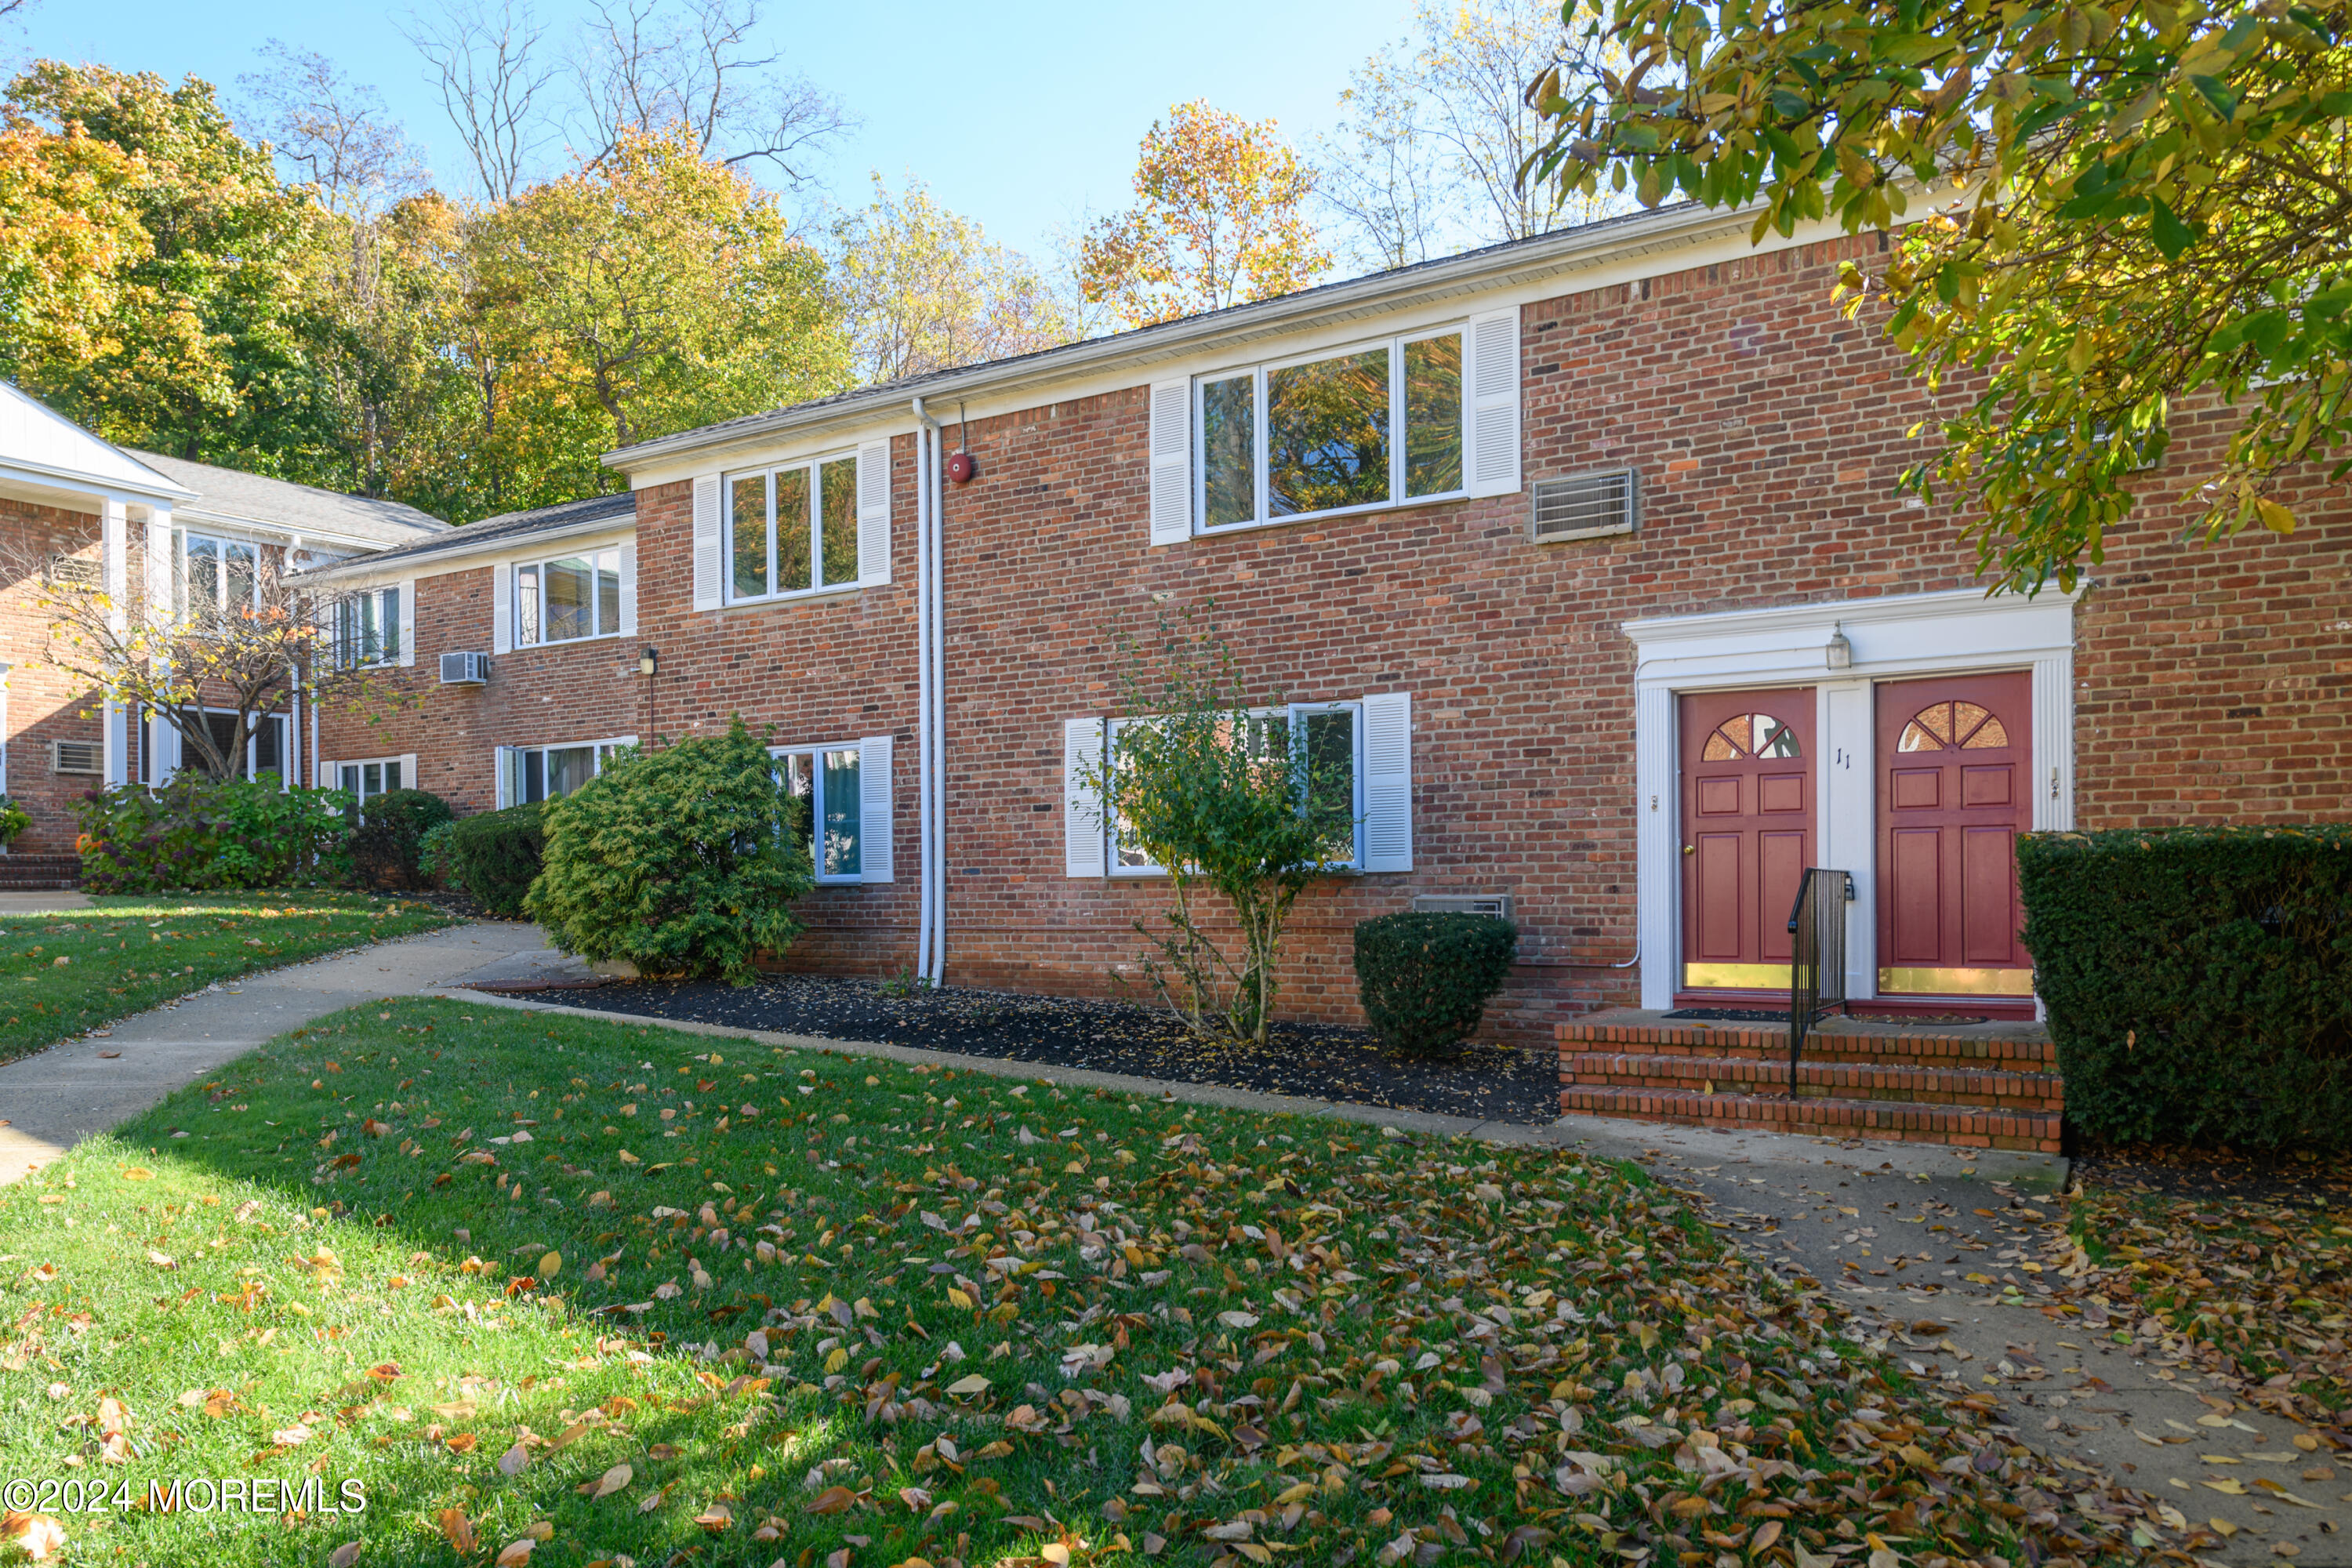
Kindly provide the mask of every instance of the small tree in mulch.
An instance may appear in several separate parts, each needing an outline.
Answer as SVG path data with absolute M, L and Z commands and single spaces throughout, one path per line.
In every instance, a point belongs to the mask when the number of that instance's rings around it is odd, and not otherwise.
M 1116 848 L 1166 870 L 1171 900 L 1162 931 L 1136 920 L 1134 929 L 1150 944 L 1139 959 L 1147 984 L 1199 1037 L 1225 1045 L 1264 1044 L 1279 991 L 1277 963 L 1286 920 L 1300 893 L 1353 855 L 1353 784 L 1349 763 L 1311 755 L 1278 695 L 1250 700 L 1229 649 L 1213 626 L 1196 629 L 1189 611 L 1177 622 L 1161 616 L 1156 656 L 1123 637 L 1122 709 L 1091 777 L 1113 829 Z M 1202 905 L 1213 900 L 1229 910 L 1239 931 L 1222 940 L 1204 928 Z

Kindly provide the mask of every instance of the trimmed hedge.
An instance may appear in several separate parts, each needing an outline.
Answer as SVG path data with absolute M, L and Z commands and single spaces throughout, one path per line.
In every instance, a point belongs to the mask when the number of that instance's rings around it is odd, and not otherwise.
M 421 789 L 400 789 L 382 793 L 368 798 L 356 808 L 357 826 L 351 843 L 351 854 L 362 879 L 373 888 L 412 888 L 424 884 L 419 861 L 421 844 L 427 831 L 453 820 L 453 811 L 441 797 Z
M 1354 931 L 1354 961 L 1361 1003 L 1376 1034 L 1392 1048 L 1415 1056 L 1449 1053 L 1477 1028 L 1485 1007 L 1507 979 L 1517 939 L 1514 923 L 1493 916 L 1454 912 L 1401 912 L 1360 921 Z
M 2027 918 L 2025 932 L 2064 1080 L 2068 1119 L 2078 1128 L 2115 1141 L 2170 1141 L 2260 1147 L 2352 1148 L 2352 825 L 2286 827 L 2185 828 L 2027 836 L 2020 844 L 2019 873 Z
M 541 870 L 544 851 L 543 805 L 534 803 L 460 818 L 436 835 L 436 868 L 454 866 L 455 879 L 485 911 L 499 918 L 521 918 L 525 896 Z

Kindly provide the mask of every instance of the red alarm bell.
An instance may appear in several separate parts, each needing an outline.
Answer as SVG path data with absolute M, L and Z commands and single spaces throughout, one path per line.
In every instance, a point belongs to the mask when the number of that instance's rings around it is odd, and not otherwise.
M 976 477 L 978 471 L 976 460 L 969 452 L 961 450 L 950 455 L 947 461 L 946 471 L 948 478 L 953 482 L 960 485 L 970 481 Z

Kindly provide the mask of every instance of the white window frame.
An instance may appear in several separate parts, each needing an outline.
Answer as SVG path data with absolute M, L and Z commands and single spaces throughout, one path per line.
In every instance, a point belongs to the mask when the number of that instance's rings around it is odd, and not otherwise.
M 629 631 L 628 586 L 625 543 L 610 542 L 509 562 L 505 576 L 512 648 L 562 647 L 624 637 Z M 593 630 L 584 636 L 555 639 L 546 637 L 545 583 L 547 568 L 555 562 L 584 558 L 589 562 L 592 583 L 590 600 Z M 613 626 L 603 626 L 603 595 L 596 586 L 606 556 L 610 556 L 617 588 Z M 525 616 L 525 573 L 534 574 L 531 592 L 537 596 L 536 614 Z
M 862 464 L 858 448 L 850 447 L 780 464 L 723 473 L 719 479 L 719 581 L 722 605 L 754 605 L 830 595 L 856 591 L 861 585 L 858 530 L 863 521 L 862 493 L 857 485 Z M 808 483 L 810 549 L 814 568 L 829 578 L 820 585 L 779 590 L 775 585 L 778 552 L 775 548 L 777 475 L 795 470 L 805 472 Z M 764 480 L 767 542 L 767 592 L 754 595 L 738 594 L 734 579 L 735 543 L 734 488 L 739 482 L 757 478 Z M 823 542 L 821 469 L 827 465 L 845 462 L 851 466 L 851 557 L 845 580 L 830 580 L 830 563 L 825 561 Z
M 396 584 L 353 595 L 334 603 L 333 657 L 338 668 L 394 665 L 403 661 L 403 588 Z
M 1306 733 L 1301 721 L 1312 714 L 1343 712 L 1350 716 L 1351 853 L 1347 860 L 1324 862 L 1324 870 L 1346 875 L 1363 870 L 1366 817 L 1366 735 L 1361 700 L 1337 700 L 1243 710 L 1244 719 L 1259 722 L 1280 714 L 1295 746 Z M 1167 876 L 1167 868 L 1150 861 L 1124 864 L 1116 811 L 1103 811 L 1104 864 L 1110 878 L 1148 878 Z M 1110 720 L 1106 726 L 1107 771 L 1116 767 L 1118 735 L 1125 727 L 1152 722 L 1150 715 Z
M 215 602 L 226 608 L 228 599 L 228 555 L 231 549 L 251 551 L 254 562 L 254 590 L 249 608 L 259 609 L 261 603 L 262 553 L 266 546 L 259 541 L 180 528 L 174 531 L 173 569 L 173 579 L 177 594 L 176 607 L 183 617 L 189 613 L 192 603 L 192 546 L 198 541 L 215 545 L 214 565 Z
M 281 791 L 290 791 L 298 784 L 299 760 L 293 755 L 298 740 L 290 710 L 265 715 L 256 710 L 249 714 L 255 727 L 248 735 L 240 777 L 255 783 L 260 771 L 258 741 L 263 727 L 273 722 L 282 726 L 280 767 Z M 174 773 L 184 763 L 185 738 L 175 730 L 172 731 L 176 750 L 183 753 L 172 765 Z M 197 710 L 205 714 L 235 715 L 235 710 L 200 706 Z
M 1472 402 L 1469 322 L 1465 319 L 1270 360 L 1238 364 L 1192 376 L 1191 389 L 1191 531 L 1195 538 L 1465 500 L 1469 493 Z M 1389 496 L 1376 501 L 1274 518 L 1269 506 L 1267 377 L 1270 373 L 1360 354 L 1381 348 L 1389 353 Z M 1454 489 L 1406 499 L 1404 351 L 1409 344 L 1452 335 L 1460 341 L 1459 433 L 1462 480 Z M 1213 525 L 1207 521 L 1208 497 L 1205 395 L 1209 384 L 1229 381 L 1248 374 L 1252 386 L 1251 476 L 1253 519 Z
M 348 789 L 357 803 L 363 804 L 366 799 L 398 789 L 417 787 L 414 775 L 415 763 L 414 753 L 370 758 L 338 760 L 331 764 L 335 782 L 332 787 Z M 400 769 L 403 783 L 384 785 L 371 793 L 364 788 L 364 769 L 371 766 Z M 357 783 L 349 784 L 344 783 L 344 770 L 352 770 L 360 775 Z
M 538 804 L 562 797 L 545 794 L 545 754 L 551 752 L 585 749 L 592 752 L 591 778 L 597 777 L 621 750 L 637 745 L 637 737 L 634 735 L 560 742 L 530 746 L 508 746 L 496 748 L 496 797 L 499 809 L 530 803 L 522 797 L 524 758 L 533 754 L 540 755 L 542 795 Z
M 866 821 L 865 772 L 867 763 L 866 748 L 862 739 L 835 742 L 770 747 L 769 755 L 781 763 L 794 756 L 810 759 L 812 819 L 811 866 L 820 885 L 858 885 L 866 881 L 866 852 L 871 825 Z M 824 752 L 856 752 L 858 759 L 858 870 L 847 873 L 829 873 L 824 870 L 820 841 L 824 815 L 824 770 L 818 760 Z M 891 831 L 888 823 L 883 824 L 883 832 Z

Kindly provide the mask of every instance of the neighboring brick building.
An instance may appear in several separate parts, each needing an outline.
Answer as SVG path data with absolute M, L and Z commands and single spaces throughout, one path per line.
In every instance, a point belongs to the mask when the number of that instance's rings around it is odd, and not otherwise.
M 553 792 L 595 768 L 599 743 L 709 731 L 736 713 L 810 755 L 802 775 L 824 798 L 836 862 L 785 965 L 878 975 L 923 959 L 954 983 L 1098 993 L 1130 968 L 1163 891 L 1108 838 L 1076 771 L 1116 736 L 1119 635 L 1188 607 L 1215 619 L 1254 689 L 1351 750 L 1360 795 L 1359 867 L 1300 900 L 1286 952 L 1286 1006 L 1303 1016 L 1353 1018 L 1352 923 L 1425 899 L 1507 899 L 1524 942 L 1498 1021 L 1525 1038 L 1599 1004 L 1786 998 L 1788 892 L 1809 864 L 1853 873 L 1848 988 L 1885 1006 L 2019 1013 L 2032 1006 L 2009 856 L 2019 829 L 2345 817 L 2352 735 L 2352 498 L 2315 473 L 2292 483 L 2305 522 L 2294 536 L 2187 548 L 2166 474 L 2077 593 L 1986 598 L 1955 520 L 1896 493 L 1934 402 L 1875 329 L 1832 305 L 1838 264 L 1880 246 L 1821 231 L 1750 248 L 1745 217 L 1684 209 L 1638 216 L 1118 336 L 739 420 L 614 453 L 635 489 L 634 514 L 596 502 L 511 519 L 331 569 L 338 581 L 413 583 L 413 706 L 325 718 L 324 755 L 393 760 L 466 809 Z M 488 654 L 484 684 L 438 685 L 446 652 Z M 2187 418 L 2173 448 L 2189 460 L 2219 435 Z M 949 447 L 977 461 L 969 483 L 936 477 Z M 949 426 L 927 439 L 915 400 Z
M 77 831 L 72 804 L 92 789 L 136 779 L 160 784 L 181 766 L 182 736 L 163 719 L 112 705 L 50 661 L 53 616 L 42 606 L 44 581 L 101 587 L 120 605 L 143 591 L 161 603 L 183 600 L 195 579 L 202 593 L 223 594 L 259 577 L 247 563 L 290 558 L 296 565 L 318 563 L 448 531 L 447 524 L 399 503 L 351 496 L 157 454 L 121 449 L 88 433 L 7 383 L 0 383 L 0 556 L 11 568 L 0 584 L 0 673 L 5 710 L 0 713 L 0 788 L 26 808 L 33 822 L 14 847 L 19 856 L 71 852 Z M 275 773 L 289 784 L 302 770 L 306 739 L 299 699 L 261 723 L 247 752 L 247 773 Z

